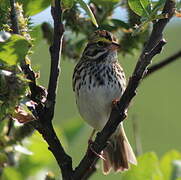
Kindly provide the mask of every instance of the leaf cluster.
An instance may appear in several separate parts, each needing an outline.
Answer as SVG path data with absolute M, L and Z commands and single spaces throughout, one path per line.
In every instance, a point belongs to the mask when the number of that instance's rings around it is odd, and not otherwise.
M 138 157 L 138 166 L 133 166 L 130 168 L 132 169 L 127 172 L 121 175 L 121 180 L 133 180 L 131 179 L 139 180 L 143 180 L 141 179 L 148 180 L 152 179 L 157 180 L 179 180 L 180 177 L 181 179 L 181 156 L 180 152 L 176 151 L 177 150 L 173 150 L 169 152 L 168 152 L 161 157 L 161 159 L 158 159 L 157 155 L 153 152 L 149 152 L 142 155 Z

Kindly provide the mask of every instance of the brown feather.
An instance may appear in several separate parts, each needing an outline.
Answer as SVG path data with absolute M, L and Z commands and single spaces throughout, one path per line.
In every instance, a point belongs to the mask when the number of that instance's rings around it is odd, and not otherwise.
M 115 172 L 116 172 L 128 170 L 129 168 L 129 163 L 135 164 L 136 166 L 137 162 L 135 156 L 131 147 L 124 132 L 123 126 L 121 125 L 112 137 L 111 137 L 107 146 L 103 151 L 103 156 L 105 160 L 103 160 L 103 172 L 104 174 L 108 174 L 112 168 Z

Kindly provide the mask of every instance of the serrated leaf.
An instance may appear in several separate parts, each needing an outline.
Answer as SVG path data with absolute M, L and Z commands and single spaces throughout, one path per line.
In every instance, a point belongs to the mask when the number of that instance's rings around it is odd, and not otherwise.
M 149 17 L 149 15 L 151 12 L 151 2 L 148 0 L 128 0 L 129 7 L 138 15 L 142 17 Z
M 74 0 L 63 0 L 62 3 L 64 9 L 68 9 L 72 8 L 73 4 L 74 4 Z
M 150 179 L 159 180 L 163 180 L 162 177 L 162 175 L 159 166 L 159 161 L 155 153 L 151 152 L 144 154 L 139 157 L 138 158 L 138 165 L 136 166 L 132 166 L 129 171 L 126 172 L 122 174 L 121 179 L 122 180 L 152 180 Z
M 15 65 L 23 60 L 24 60 L 25 56 L 26 56 L 28 51 L 30 47 L 30 43 L 23 37 L 19 35 L 15 35 L 15 34 L 11 36 L 7 41 L 3 42 L 0 43 L 0 63 L 8 65 Z
M 97 27 L 98 27 L 98 25 L 95 17 L 92 11 L 88 5 L 82 0 L 77 0 L 77 1 L 80 5 L 86 12 L 87 14 L 90 18 L 93 24 Z

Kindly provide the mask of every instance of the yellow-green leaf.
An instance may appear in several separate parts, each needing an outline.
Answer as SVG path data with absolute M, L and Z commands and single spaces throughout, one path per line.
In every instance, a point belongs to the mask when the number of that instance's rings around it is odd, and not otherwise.
M 163 180 L 162 177 L 162 175 L 159 166 L 159 161 L 155 153 L 151 152 L 147 153 L 146 153 L 138 157 L 138 165 L 136 166 L 132 166 L 129 171 L 126 172 L 122 174 L 121 179 L 122 180 L 149 180 L 153 179 L 154 180 Z
M 164 176 L 164 180 L 170 180 L 173 174 L 172 175 L 174 168 L 174 163 L 173 165 L 174 160 L 181 160 L 181 153 L 175 150 L 173 150 L 169 152 L 164 155 L 160 161 L 161 170 L 162 170 Z
M 151 4 L 149 0 L 128 0 L 129 7 L 138 15 L 142 17 L 149 17 L 149 15 L 151 12 Z
M 92 11 L 88 5 L 82 0 L 77 0 L 77 1 L 80 5 L 86 12 L 87 14 L 90 18 L 93 24 L 97 27 L 98 27 L 98 25 L 95 17 Z
M 8 65 L 15 65 L 23 60 L 24 60 L 25 56 L 26 56 L 28 51 L 30 47 L 30 43 L 22 36 L 13 34 L 9 39 L 4 42 L 1 42 L 0 45 L 0 63 Z

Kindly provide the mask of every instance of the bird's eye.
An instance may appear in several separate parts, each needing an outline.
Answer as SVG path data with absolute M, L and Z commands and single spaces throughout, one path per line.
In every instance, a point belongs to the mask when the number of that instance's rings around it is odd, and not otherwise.
M 98 41 L 97 44 L 98 47 L 103 47 L 105 43 L 101 41 Z

